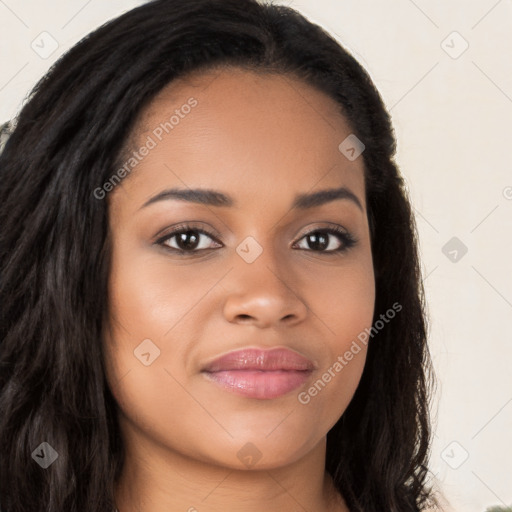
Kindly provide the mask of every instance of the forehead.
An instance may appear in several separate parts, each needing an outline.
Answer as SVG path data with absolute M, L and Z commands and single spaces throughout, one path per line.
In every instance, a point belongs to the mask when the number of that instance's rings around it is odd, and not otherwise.
M 340 151 L 339 146 L 353 131 L 341 112 L 339 105 L 326 94 L 290 75 L 263 73 L 233 68 L 227 68 L 192 74 L 174 81 L 163 89 L 142 112 L 133 132 L 133 150 L 150 144 L 151 149 L 138 163 L 122 185 L 135 200 L 142 201 L 160 189 L 172 186 L 229 190 L 243 202 L 262 195 L 276 199 L 294 196 L 298 193 L 335 186 L 347 186 L 357 193 L 364 205 L 364 165 L 362 157 L 351 161 Z

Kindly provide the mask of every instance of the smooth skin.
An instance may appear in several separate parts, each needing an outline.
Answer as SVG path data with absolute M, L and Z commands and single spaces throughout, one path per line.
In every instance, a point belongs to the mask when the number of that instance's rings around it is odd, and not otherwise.
M 149 135 L 158 143 L 108 196 L 113 255 L 110 279 L 110 323 L 104 331 L 108 382 L 119 407 L 119 420 L 126 451 L 126 462 L 115 492 L 119 512 L 220 511 L 224 512 L 349 511 L 325 470 L 326 434 L 345 411 L 360 381 L 367 353 L 366 345 L 305 405 L 298 400 L 299 392 L 307 392 L 351 345 L 361 331 L 371 326 L 374 311 L 375 285 L 365 198 L 363 157 L 350 161 L 337 148 L 352 131 L 333 99 L 292 76 L 224 68 L 195 74 L 172 82 L 145 108 L 134 131 L 135 149 L 145 144 Z M 314 361 L 317 367 L 304 386 L 275 399 L 257 399 L 237 395 L 208 380 L 200 370 L 216 356 L 246 347 L 259 348 L 286 347 Z M 145 202 L 169 188 L 217 190 L 231 197 L 235 206 L 215 206 L 174 199 Z M 304 209 L 290 208 L 297 195 L 345 187 L 361 202 L 343 198 Z M 198 103 L 158 142 L 154 130 L 192 97 Z M 184 221 L 212 233 L 213 237 L 196 232 L 184 240 L 176 235 L 162 242 L 162 238 Z M 343 252 L 332 251 L 346 246 L 340 237 L 321 231 L 334 225 L 350 233 L 358 241 Z M 241 256 L 240 247 L 253 254 L 259 245 L 263 252 L 250 264 Z M 151 340 L 145 356 L 147 366 L 136 355 L 142 340 Z

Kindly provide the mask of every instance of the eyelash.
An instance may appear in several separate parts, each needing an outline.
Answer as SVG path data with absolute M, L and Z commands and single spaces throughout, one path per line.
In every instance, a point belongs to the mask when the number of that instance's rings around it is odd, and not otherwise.
M 195 253 L 199 253 L 208 249 L 183 250 L 172 247 L 165 243 L 176 236 L 182 234 L 189 232 L 199 233 L 207 236 L 217 243 L 216 235 L 205 230 L 186 223 L 176 227 L 173 231 L 158 239 L 155 243 L 176 254 L 185 256 L 189 256 Z M 310 249 L 299 249 L 313 252 L 331 255 L 346 252 L 352 247 L 357 244 L 358 240 L 351 234 L 340 227 L 336 226 L 325 228 L 317 228 L 306 233 L 299 239 L 299 241 L 310 235 L 320 233 L 327 233 L 335 236 L 343 243 L 338 249 L 326 251 L 317 251 Z

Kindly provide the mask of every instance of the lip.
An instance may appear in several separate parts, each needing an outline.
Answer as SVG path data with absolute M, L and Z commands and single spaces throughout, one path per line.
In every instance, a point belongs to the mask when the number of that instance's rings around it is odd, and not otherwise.
M 304 384 L 316 367 L 312 361 L 287 348 L 279 348 L 268 350 L 250 348 L 231 352 L 216 359 L 206 365 L 201 371 L 209 381 L 213 382 L 228 391 L 251 398 L 262 399 L 272 399 L 286 394 Z

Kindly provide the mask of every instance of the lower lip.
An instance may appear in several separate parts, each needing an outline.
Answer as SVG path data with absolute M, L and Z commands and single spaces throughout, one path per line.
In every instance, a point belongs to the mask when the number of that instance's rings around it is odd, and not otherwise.
M 250 370 L 230 370 L 228 371 L 205 372 L 205 375 L 210 379 L 227 390 L 247 397 L 259 399 L 272 399 L 286 394 L 304 384 L 311 374 L 311 371 L 283 370 L 264 371 Z

